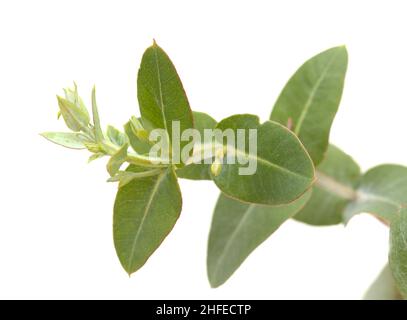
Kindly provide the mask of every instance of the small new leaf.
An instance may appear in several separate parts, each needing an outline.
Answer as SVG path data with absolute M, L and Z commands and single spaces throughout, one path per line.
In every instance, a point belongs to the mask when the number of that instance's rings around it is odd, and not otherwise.
M 126 143 L 112 156 L 107 164 L 107 170 L 110 175 L 110 176 L 114 176 L 119 170 L 121 166 L 126 160 L 127 156 L 128 144 Z
M 97 104 L 96 97 L 96 90 L 95 85 L 92 90 L 92 110 L 94 126 L 94 132 L 97 144 L 103 141 L 104 139 L 103 130 L 102 132 L 100 121 Z
M 117 129 L 110 125 L 107 128 L 107 133 L 106 131 L 107 136 L 110 141 L 111 142 L 117 146 L 123 146 L 126 142 L 127 144 L 127 138 L 125 134 L 121 132 Z
M 86 147 L 84 144 L 85 139 L 80 133 L 76 133 L 68 132 L 70 133 L 62 132 L 43 132 L 45 133 L 41 133 L 41 136 L 54 143 L 68 148 L 75 149 L 85 149 Z
M 76 132 L 83 131 L 88 127 L 89 123 L 89 117 L 88 113 L 83 110 L 80 106 L 69 101 L 59 96 L 57 96 L 58 103 L 60 110 L 62 116 L 65 122 L 69 129 Z
M 152 169 L 150 170 L 142 171 L 138 172 L 126 171 L 118 171 L 116 175 L 112 177 L 107 180 L 109 182 L 119 182 L 119 188 L 120 188 L 126 185 L 135 179 L 140 178 L 148 177 L 152 176 L 157 175 L 163 171 L 160 169 Z M 138 168 L 141 169 L 143 168 Z

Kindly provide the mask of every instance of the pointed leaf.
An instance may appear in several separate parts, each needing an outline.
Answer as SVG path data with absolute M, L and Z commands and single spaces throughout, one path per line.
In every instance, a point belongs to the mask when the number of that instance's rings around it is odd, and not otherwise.
M 89 122 L 89 117 L 87 113 L 83 112 L 82 108 L 79 107 L 73 103 L 61 97 L 57 96 L 59 108 L 62 116 L 65 122 L 69 129 L 73 131 L 78 132 L 82 130 L 88 126 Z
M 75 82 L 74 85 L 74 89 L 68 88 L 64 89 L 65 96 L 66 100 L 67 100 L 76 105 L 77 107 L 81 112 L 85 120 L 85 122 L 89 123 L 90 119 L 88 111 L 81 97 L 79 96 L 77 86 Z
M 167 54 L 154 42 L 153 46 L 149 47 L 145 52 L 143 56 L 138 74 L 137 86 L 138 90 L 138 97 L 141 115 L 144 124 L 148 130 L 156 128 L 165 129 L 169 136 L 169 140 L 173 145 L 174 152 L 181 152 L 177 148 L 177 141 L 172 142 L 173 125 L 173 121 L 179 121 L 180 129 L 181 134 L 185 129 L 194 128 L 192 114 L 187 97 L 184 90 L 180 79 L 175 68 Z M 180 141 L 180 148 L 186 145 L 189 141 Z
M 342 46 L 329 49 L 315 56 L 303 64 L 290 79 L 281 93 L 277 101 L 271 114 L 270 119 L 278 122 L 284 125 L 291 124 L 294 132 L 302 142 L 316 165 L 321 161 L 328 146 L 330 128 L 338 108 L 341 99 L 347 66 L 347 53 L 346 48 Z
M 210 169 L 210 164 L 200 163 L 198 164 L 192 163 L 181 168 L 176 171 L 177 176 L 181 178 L 196 180 L 209 180 L 211 179 L 209 171 Z M 217 123 L 212 117 L 207 114 L 200 112 L 195 112 L 194 110 L 193 115 L 194 119 L 195 129 L 199 131 L 201 135 L 201 143 L 204 144 L 204 129 L 212 129 L 216 127 Z
M 129 120 L 124 126 L 124 129 L 127 136 L 130 144 L 134 151 L 135 151 L 139 154 L 146 154 L 150 152 L 151 146 L 148 140 L 144 140 L 137 136 L 134 129 L 132 128 L 132 124 Z
M 396 165 L 387 164 L 378 166 L 371 169 L 364 174 L 357 189 L 357 196 L 356 200 L 348 204 L 344 213 L 344 221 L 347 222 L 355 215 L 359 213 L 370 213 L 378 216 L 386 221 L 391 222 L 393 218 L 397 216 L 397 213 L 400 208 L 407 205 L 407 167 Z
M 84 139 L 80 134 L 76 133 L 68 132 L 70 133 L 62 132 L 45 132 L 40 134 L 48 140 L 59 145 L 69 148 L 74 149 L 84 149 L 86 148 L 83 142 L 85 140 Z
M 102 131 L 100 121 L 97 104 L 96 97 L 96 89 L 97 88 L 93 87 L 92 92 L 92 110 L 94 126 L 94 130 L 96 141 L 97 142 L 99 143 L 103 141 L 104 140 L 104 136 Z
M 330 145 L 323 161 L 318 165 L 316 174 L 317 180 L 313 188 L 313 192 L 311 198 L 301 211 L 293 218 L 312 225 L 332 225 L 341 223 L 343 220 L 343 213 L 346 206 L 355 196 L 355 188 L 360 178 L 360 169 L 356 162 L 348 155 L 333 145 Z
M 119 170 L 121 166 L 126 160 L 127 156 L 128 144 L 126 143 L 112 156 L 107 164 L 107 170 L 111 176 L 114 176 Z
M 302 208 L 309 198 L 311 191 L 308 192 L 295 201 L 288 205 L 272 207 L 245 203 L 229 198 L 221 194 L 216 205 L 212 222 L 208 245 L 207 265 L 209 281 L 212 287 L 217 287 L 223 284 L 239 267 L 252 251 L 267 239 L 271 235 L 287 220 Z
M 119 188 L 120 188 L 126 185 L 132 181 L 136 179 L 153 176 L 157 175 L 163 171 L 160 169 L 150 169 L 152 170 L 140 171 L 141 172 L 121 171 L 117 172 L 116 175 L 115 175 L 107 180 L 109 182 L 119 182 Z M 139 168 L 142 169 L 146 169 L 144 168 Z
M 364 296 L 364 300 L 399 300 L 402 298 L 399 291 L 397 287 L 392 273 L 388 264 L 386 265 L 367 291 Z
M 245 202 L 273 205 L 286 204 L 300 197 L 314 183 L 314 167 L 308 154 L 296 136 L 290 130 L 275 122 L 267 121 L 260 126 L 258 116 L 246 115 L 235 115 L 221 121 L 216 127 L 224 132 L 229 129 L 236 133 L 240 129 L 245 129 L 246 143 L 242 149 L 235 143 L 235 147 L 224 141 L 224 145 L 232 154 L 231 158 L 228 153 L 224 156 L 219 174 L 215 176 L 211 172 L 211 177 L 222 192 L 229 196 Z M 250 147 L 251 141 L 249 129 L 257 130 L 257 154 L 251 154 Z M 246 168 L 254 165 L 256 163 L 255 174 L 247 175 L 241 175 L 240 168 Z M 233 153 L 248 160 L 250 164 L 240 164 L 237 160 L 233 165 Z
M 147 260 L 160 245 L 165 238 L 172 229 L 178 218 L 180 213 L 182 204 L 181 195 L 177 180 L 172 168 L 168 168 L 159 175 L 137 179 L 120 188 L 117 195 L 114 207 L 114 241 L 117 254 L 124 269 L 130 274 L 136 271 L 144 265 Z M 131 165 L 127 171 L 139 172 L 139 169 Z
M 120 146 L 124 145 L 127 141 L 126 135 L 114 127 L 109 125 L 107 128 L 107 132 L 106 133 L 109 140 L 114 144 L 118 146 Z
M 98 159 L 106 155 L 105 153 L 99 152 L 97 153 L 96 153 L 92 155 L 88 158 L 88 163 L 89 163 Z

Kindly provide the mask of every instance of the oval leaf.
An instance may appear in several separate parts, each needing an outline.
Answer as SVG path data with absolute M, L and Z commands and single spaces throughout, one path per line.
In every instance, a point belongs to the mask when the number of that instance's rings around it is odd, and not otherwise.
M 234 147 L 234 153 L 248 160 L 249 164 L 231 163 L 230 157 L 226 155 L 223 160 L 220 170 L 215 177 L 212 173 L 211 177 L 222 192 L 229 196 L 245 202 L 273 205 L 286 204 L 300 197 L 312 184 L 314 180 L 314 167 L 308 154 L 296 136 L 289 130 L 276 122 L 268 121 L 260 125 L 257 116 L 247 115 L 236 115 L 221 121 L 216 127 L 224 132 L 229 128 L 235 133 L 241 129 L 245 129 L 246 136 L 244 149 L 235 144 L 235 146 L 224 143 L 228 150 Z M 251 154 L 249 144 L 248 129 L 257 130 L 257 154 Z M 240 168 L 250 167 L 250 163 L 256 163 L 256 169 L 253 175 L 241 175 Z
M 257 247 L 271 235 L 288 219 L 301 209 L 308 200 L 311 192 L 310 190 L 307 193 L 289 205 L 273 207 L 244 203 L 227 197 L 221 194 L 216 205 L 212 221 L 208 244 L 207 265 L 208 277 L 212 287 L 217 287 L 223 284 L 239 267 L 255 248 Z
M 48 140 L 54 143 L 68 148 L 75 149 L 84 149 L 86 148 L 83 142 L 83 138 L 78 133 L 74 133 L 70 132 L 69 133 L 61 132 L 45 132 L 40 134 Z
M 403 208 L 391 224 L 390 229 L 390 245 L 389 262 L 392 272 L 398 288 L 400 291 L 403 297 L 407 299 L 407 209 Z
M 330 129 L 341 99 L 348 60 L 346 48 L 342 46 L 332 48 L 317 55 L 304 63 L 295 73 L 290 79 L 282 91 L 275 105 L 271 114 L 270 119 L 285 125 L 289 124 L 292 129 L 302 142 L 312 158 L 315 165 L 319 164 L 328 146 Z
M 158 128 L 165 129 L 169 136 L 169 141 L 172 143 L 173 153 L 180 152 L 180 148 L 186 145 L 189 141 L 181 141 L 178 147 L 179 140 L 172 141 L 173 125 L 173 121 L 179 121 L 179 126 L 181 134 L 185 129 L 194 128 L 192 112 L 180 79 L 175 68 L 167 54 L 154 42 L 153 46 L 149 47 L 145 52 L 143 56 L 138 74 L 137 84 L 138 92 L 138 99 L 140 107 L 141 117 L 148 130 Z
M 313 188 L 313 192 L 311 198 L 301 211 L 293 218 L 311 225 L 332 225 L 341 223 L 343 220 L 343 213 L 346 206 L 354 197 L 356 192 L 355 188 L 360 178 L 360 169 L 356 162 L 348 155 L 333 145 L 330 145 L 323 161 L 317 167 L 316 175 L 317 179 Z
M 177 180 L 172 168 L 168 168 L 159 175 L 141 178 L 130 182 L 118 190 L 114 207 L 114 216 L 113 227 L 115 248 L 120 261 L 123 267 L 129 274 L 133 273 L 143 266 L 147 260 L 159 246 L 172 229 L 178 218 L 180 213 L 182 204 L 181 195 Z M 130 166 L 127 171 L 136 172 L 140 172 L 141 169 L 134 166 Z
M 181 178 L 196 180 L 209 180 L 211 179 L 209 171 L 210 169 L 210 164 L 199 163 L 192 163 L 181 168 L 176 171 L 177 176 Z M 204 129 L 211 129 L 215 128 L 217 124 L 216 120 L 207 114 L 200 112 L 194 112 L 193 113 L 195 129 L 198 130 L 201 135 L 201 143 L 204 144 Z
M 130 144 L 134 151 L 135 151 L 139 154 L 148 154 L 151 148 L 151 145 L 147 139 L 142 139 L 136 135 L 135 129 L 134 129 L 131 121 L 129 121 L 124 125 L 124 129 L 127 136 Z

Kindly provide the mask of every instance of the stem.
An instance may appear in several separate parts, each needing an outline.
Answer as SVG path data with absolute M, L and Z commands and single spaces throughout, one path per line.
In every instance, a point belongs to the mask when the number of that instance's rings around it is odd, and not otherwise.
M 317 186 L 344 199 L 352 201 L 352 200 L 356 200 L 363 195 L 352 188 L 339 182 L 333 178 L 319 171 L 316 171 L 316 178 L 317 176 L 316 185 Z M 388 226 L 390 225 L 389 221 L 388 221 L 373 213 L 370 214 L 385 225 Z
M 156 167 L 160 168 L 169 166 L 165 163 L 164 159 L 145 156 L 138 154 L 134 152 L 128 152 L 126 159 L 126 161 L 132 164 L 148 167 Z M 115 154 L 120 148 L 117 146 L 107 141 L 103 141 L 102 144 L 103 149 L 107 154 L 111 156 Z
M 316 175 L 316 185 L 323 189 L 327 190 L 327 191 L 336 195 L 344 199 L 351 200 L 355 200 L 358 196 L 357 192 L 352 188 L 339 182 L 331 177 L 317 170 Z

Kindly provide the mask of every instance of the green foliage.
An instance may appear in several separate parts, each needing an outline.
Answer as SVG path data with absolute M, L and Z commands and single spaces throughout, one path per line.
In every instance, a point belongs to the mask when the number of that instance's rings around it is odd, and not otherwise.
M 402 296 L 407 299 L 407 209 L 403 208 L 398 212 L 397 216 L 391 224 L 390 227 L 390 246 L 389 261 L 393 276 L 400 291 Z
M 216 176 L 212 174 L 212 179 L 222 192 L 229 196 L 246 202 L 273 205 L 287 204 L 301 196 L 311 185 L 314 179 L 314 168 L 311 160 L 299 140 L 290 130 L 275 122 L 270 121 L 260 124 L 257 116 L 249 115 L 235 115 L 219 122 L 216 128 L 223 130 L 232 129 L 235 133 L 238 129 L 257 129 L 257 154 L 251 154 L 247 143 L 244 150 L 235 146 L 230 147 L 225 141 L 224 145 L 232 155 L 242 155 L 248 158 L 256 157 L 257 171 L 251 175 L 241 175 L 239 169 L 248 165 L 242 165 L 238 163 L 227 163 L 228 157 L 224 157 L 220 172 Z M 261 186 L 261 188 L 254 187 Z
M 181 193 L 177 181 L 175 174 L 172 168 L 168 168 L 157 175 L 149 177 L 140 178 L 131 182 L 120 188 L 117 194 L 114 207 L 113 229 L 114 233 L 114 241 L 117 254 L 124 269 L 130 274 L 136 271 L 145 264 L 146 261 L 157 248 L 172 229 L 180 214 L 182 205 Z M 132 166 L 127 171 L 139 172 L 139 168 Z
M 221 285 L 228 279 L 250 254 L 254 249 L 262 243 L 280 227 L 283 223 L 294 215 L 299 209 L 303 207 L 310 197 L 311 191 L 309 191 L 298 199 L 288 205 L 280 206 L 268 206 L 244 203 L 238 201 L 227 197 L 221 194 L 216 205 L 212 221 L 211 231 L 209 237 L 207 263 L 209 281 L 212 287 L 217 287 Z
M 306 62 L 298 69 L 285 86 L 278 99 L 271 114 L 270 119 L 281 123 L 285 125 L 290 124 L 291 128 L 304 144 L 310 155 L 316 165 L 321 161 L 329 143 L 329 132 L 341 99 L 348 60 L 346 48 L 342 46 L 329 49 L 317 55 Z
M 360 175 L 360 168 L 353 159 L 335 146 L 330 145 L 324 159 L 317 167 L 317 182 L 313 190 L 311 198 L 302 210 L 297 213 L 294 219 L 313 225 L 333 225 L 343 222 L 343 213 L 347 205 L 356 197 L 354 189 L 359 181 Z
M 388 264 L 387 264 L 369 288 L 365 294 L 364 297 L 365 300 L 398 300 L 402 299 L 402 298 L 396 284 L 390 268 Z
M 252 252 L 290 218 L 309 224 L 321 226 L 346 223 L 357 214 L 367 212 L 390 226 L 390 244 L 389 263 L 367 292 L 365 299 L 396 299 L 407 296 L 407 168 L 400 165 L 380 165 L 362 174 L 356 162 L 348 155 L 328 142 L 330 129 L 341 99 L 348 59 L 345 47 L 331 48 L 309 59 L 292 76 L 282 91 L 268 121 L 261 124 L 257 116 L 247 114 L 233 115 L 217 123 L 212 117 L 204 113 L 191 111 L 183 86 L 174 66 L 166 53 L 155 43 L 144 52 L 138 74 L 137 91 L 141 117 L 132 116 L 124 126 L 124 133 L 110 125 L 102 131 L 94 87 L 91 94 L 92 120 L 76 86 L 64 90 L 64 98 L 57 96 L 59 112 L 70 132 L 46 132 L 41 135 L 53 143 L 74 149 L 86 149 L 92 153 L 89 162 L 107 156 L 108 182 L 119 182 L 114 209 L 114 243 L 120 262 L 127 273 L 131 274 L 142 267 L 172 229 L 181 212 L 182 202 L 177 177 L 198 180 L 212 180 L 221 191 L 214 213 L 209 237 L 207 263 L 210 286 L 217 287 L 226 282 Z M 155 129 L 161 129 L 170 144 L 168 158 L 161 153 L 151 153 L 157 142 L 152 135 Z M 177 140 L 173 134 L 175 121 L 179 122 L 180 132 L 195 128 L 199 135 L 199 140 L 193 135 L 186 139 Z M 242 131 L 247 144 L 231 143 L 226 132 L 238 138 Z M 204 138 L 206 129 L 218 129 L 223 134 L 213 136 L 209 142 Z M 249 169 L 250 160 L 255 160 L 255 171 L 243 175 L 241 169 Z M 188 153 L 184 159 L 181 150 L 186 148 Z M 125 171 L 120 170 L 125 163 L 129 165 Z M 256 150 L 251 149 L 251 142 L 255 142 Z M 182 162 L 173 161 L 178 157 Z
M 193 118 L 189 103 L 180 79 L 173 64 L 165 52 L 155 43 L 146 50 L 143 56 L 138 74 L 137 87 L 137 94 L 140 107 L 141 118 L 147 130 L 158 128 L 164 129 L 168 133 L 169 141 L 172 143 L 173 121 L 179 121 L 181 133 L 185 130 L 193 127 Z M 180 146 L 172 145 L 175 149 L 184 147 L 188 142 L 181 142 Z

